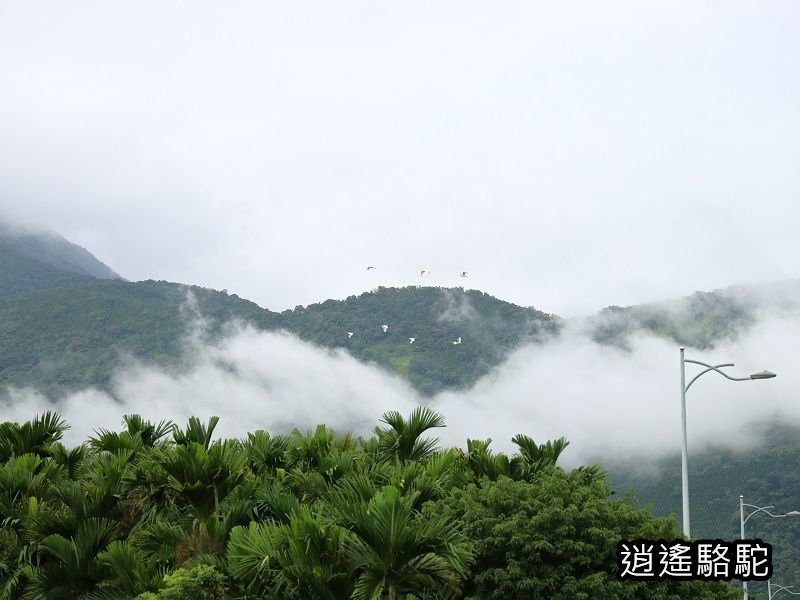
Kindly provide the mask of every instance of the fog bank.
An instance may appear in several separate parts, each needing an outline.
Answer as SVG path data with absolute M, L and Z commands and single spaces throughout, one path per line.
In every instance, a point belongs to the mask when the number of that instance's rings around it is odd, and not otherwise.
M 444 414 L 448 428 L 436 431 L 443 444 L 464 446 L 466 438 L 492 438 L 495 450 L 514 451 L 509 438 L 522 432 L 539 441 L 565 436 L 571 443 L 562 460 L 564 467 L 605 458 L 646 460 L 680 451 L 679 353 L 675 343 L 643 333 L 630 338 L 629 350 L 597 344 L 575 329 L 547 343 L 521 347 L 469 390 L 444 392 L 424 399 L 402 379 L 374 365 L 363 364 L 344 351 L 322 349 L 286 333 L 262 332 L 241 324 L 231 326 L 223 340 L 211 344 L 195 331 L 186 337 L 190 366 L 178 373 L 131 359 L 113 376 L 112 395 L 92 388 L 51 400 L 32 389 L 8 389 L 4 420 L 23 421 L 42 411 L 55 408 L 72 426 L 66 442 L 76 444 L 100 428 L 118 429 L 123 415 L 137 412 L 152 420 L 171 419 L 181 424 L 191 416 L 221 415 L 219 435 L 240 436 L 259 427 L 278 432 L 311 428 L 322 422 L 337 430 L 369 435 L 385 410 L 407 412 L 423 403 Z M 736 362 L 727 372 L 743 377 L 766 368 L 778 373 L 776 380 L 732 382 L 712 372 L 697 381 L 687 394 L 689 442 L 691 453 L 710 445 L 745 449 L 758 443 L 756 423 L 775 418 L 791 424 L 800 424 L 800 405 L 795 401 L 800 377 L 793 367 L 800 338 L 800 318 L 785 316 L 764 317 L 737 338 L 703 351 L 687 348 L 685 356 L 713 364 Z M 696 366 L 687 365 L 687 382 L 700 370 Z

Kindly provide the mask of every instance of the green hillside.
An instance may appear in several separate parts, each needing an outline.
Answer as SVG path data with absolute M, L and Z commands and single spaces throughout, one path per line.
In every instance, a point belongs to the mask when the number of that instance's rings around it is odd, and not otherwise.
M 478 291 L 428 287 L 382 288 L 340 301 L 332 300 L 275 314 L 232 294 L 172 283 L 110 281 L 97 279 L 117 275 L 84 249 L 54 234 L 22 233 L 0 225 L 0 385 L 28 385 L 46 390 L 87 385 L 107 386 L 115 368 L 126 355 L 172 367 L 183 361 L 183 340 L 191 319 L 181 307 L 187 304 L 187 290 L 194 292 L 201 315 L 208 320 L 212 339 L 222 323 L 238 318 L 262 329 L 283 329 L 319 346 L 345 349 L 356 358 L 376 364 L 409 380 L 415 388 L 425 395 L 470 386 L 502 362 L 509 352 L 525 342 L 543 343 L 560 333 L 565 321 L 553 315 L 508 303 Z M 643 329 L 688 345 L 705 347 L 720 339 L 733 336 L 752 323 L 758 310 L 765 306 L 796 311 L 800 305 L 800 283 L 786 282 L 771 286 L 743 287 L 696 293 L 684 299 L 622 308 L 612 306 L 581 322 L 587 334 L 598 342 L 624 346 L 629 335 Z
M 745 328 L 754 323 L 760 311 L 767 310 L 798 314 L 800 310 L 800 280 L 790 280 L 755 286 L 735 286 L 710 292 L 696 292 L 685 298 L 625 307 L 611 306 L 586 319 L 584 323 L 587 332 L 595 341 L 624 346 L 628 337 L 635 332 L 644 331 L 674 340 L 678 344 L 699 348 L 706 348 L 723 339 L 734 337 Z
M 13 295 L 41 289 L 67 287 L 84 284 L 96 280 L 92 277 L 65 271 L 23 255 L 17 255 L 15 249 L 0 238 L 0 296 Z
M 132 283 L 118 280 L 96 281 L 71 288 L 51 289 L 0 297 L 0 384 L 35 387 L 46 392 L 90 386 L 107 386 L 115 367 L 128 355 L 155 362 L 167 367 L 178 364 L 182 357 L 185 337 L 196 315 L 186 308 L 189 292 L 196 300 L 198 309 L 207 323 L 209 335 L 213 336 L 224 323 L 236 318 L 268 326 L 274 315 L 252 303 L 224 293 L 197 287 L 154 281 Z
M 107 389 L 116 367 L 128 356 L 170 368 L 184 363 L 185 339 L 193 319 L 202 316 L 209 341 L 213 341 L 224 323 L 237 319 L 264 330 L 283 329 L 322 347 L 347 349 L 355 358 L 374 363 L 406 378 L 424 395 L 469 386 L 501 362 L 507 353 L 525 341 L 543 341 L 560 330 L 560 320 L 537 310 L 507 303 L 480 292 L 426 287 L 382 288 L 340 301 L 328 301 L 276 314 L 231 294 L 166 282 L 132 282 L 100 280 L 96 277 L 117 275 L 86 251 L 54 235 L 20 233 L 0 226 L 0 385 L 31 386 L 48 393 L 90 385 Z M 197 305 L 189 311 L 189 291 Z
M 34 233 L 13 229 L 9 226 L 0 223 L 0 296 L 12 295 L 42 289 L 76 286 L 99 279 L 112 279 L 120 277 L 83 248 L 69 242 L 62 237 L 47 233 Z
M 463 387 L 477 380 L 502 361 L 505 354 L 526 340 L 543 340 L 558 331 L 559 320 L 536 310 L 518 307 L 479 292 L 433 288 L 380 289 L 341 301 L 333 301 L 276 314 L 235 296 L 202 288 L 163 282 L 96 281 L 92 283 L 0 297 L 0 384 L 29 385 L 46 390 L 90 385 L 107 387 L 115 367 L 128 355 L 169 367 L 179 365 L 183 359 L 185 336 L 198 313 L 206 323 L 209 341 L 214 341 L 223 323 L 237 319 L 266 330 L 285 329 L 303 339 L 330 348 L 345 348 L 357 358 L 375 363 L 407 378 L 423 393 Z M 197 313 L 187 309 L 189 291 L 197 302 Z M 381 327 L 384 323 L 390 326 L 385 334 Z M 452 344 L 460 336 L 462 344 Z
M 408 287 L 404 288 L 382 288 L 340 301 L 332 300 L 282 313 L 278 322 L 280 326 L 304 339 L 329 348 L 344 348 L 357 358 L 374 362 L 407 378 L 421 392 L 430 394 L 446 389 L 462 388 L 473 383 L 502 361 L 508 352 L 527 341 L 541 342 L 558 333 L 561 326 L 560 319 L 532 308 L 524 308 L 505 302 L 479 291 L 429 287 Z M 382 325 L 389 325 L 388 331 L 384 333 Z M 462 343 L 453 344 L 460 336 Z

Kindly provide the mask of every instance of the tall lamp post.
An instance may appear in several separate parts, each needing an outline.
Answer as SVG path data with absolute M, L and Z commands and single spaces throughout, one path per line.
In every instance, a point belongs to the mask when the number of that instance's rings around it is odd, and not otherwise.
M 743 502 L 743 495 L 740 495 L 740 539 L 745 540 L 745 523 L 753 516 L 758 513 L 762 513 L 774 518 L 795 517 L 800 516 L 800 511 L 795 510 L 782 514 L 774 514 L 768 511 L 774 508 L 774 506 L 759 507 L 754 505 Z M 743 599 L 748 600 L 748 592 L 747 581 L 742 581 L 743 593 Z M 784 586 L 774 591 L 775 594 L 782 590 L 786 590 L 791 594 L 800 594 L 800 592 L 793 592 L 789 591 L 790 586 Z M 772 598 L 773 592 L 771 592 L 770 584 L 768 579 L 768 600 Z M 745 517 L 745 507 L 755 509 Z
M 686 359 L 684 355 L 685 348 L 681 345 L 680 352 L 681 386 L 681 411 L 682 433 L 682 500 L 683 534 L 690 539 L 689 487 L 688 482 L 688 451 L 686 417 L 686 393 L 693 383 L 703 375 L 711 371 L 715 371 L 726 378 L 733 381 L 742 381 L 775 378 L 776 374 L 766 370 L 743 378 L 732 377 L 719 369 L 734 366 L 733 362 L 716 365 L 712 365 L 699 361 Z M 685 363 L 697 364 L 706 368 L 695 376 L 687 385 L 685 381 Z

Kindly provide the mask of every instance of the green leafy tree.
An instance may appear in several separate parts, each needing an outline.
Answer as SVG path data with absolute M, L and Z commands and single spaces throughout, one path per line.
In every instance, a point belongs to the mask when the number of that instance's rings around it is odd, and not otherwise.
M 401 461 L 423 460 L 433 454 L 439 439 L 433 438 L 422 438 L 423 434 L 430 429 L 444 427 L 445 423 L 443 416 L 426 407 L 417 407 L 412 412 L 407 420 L 398 411 L 391 411 L 384 414 L 381 420 L 390 427 L 384 428 L 377 427 L 375 431 L 378 437 L 380 448 L 386 458 Z
M 229 570 L 241 588 L 256 597 L 333 600 L 350 597 L 353 588 L 351 568 L 345 558 L 345 541 L 350 534 L 347 530 L 307 507 L 302 507 L 292 514 L 287 523 L 281 524 L 274 522 L 252 523 L 247 527 L 237 527 L 232 531 L 227 553 L 227 562 Z
M 48 411 L 23 424 L 8 422 L 0 423 L 0 461 L 4 462 L 13 456 L 32 453 L 44 457 L 50 456 L 51 445 L 59 441 L 69 426 L 61 418 L 56 412 Z
M 442 593 L 458 594 L 472 559 L 472 546 L 452 520 L 431 514 L 423 516 L 415 511 L 418 492 L 403 494 L 394 486 L 385 486 L 367 504 L 354 497 L 348 501 L 340 496 L 335 508 L 338 521 L 353 534 L 345 540 L 347 554 L 356 576 L 353 598 L 359 600 L 381 599 L 398 600 L 408 594 Z
M 501 477 L 496 481 L 485 479 L 479 484 L 456 490 L 445 499 L 427 504 L 422 511 L 458 522 L 475 545 L 475 562 L 464 593 L 467 598 L 486 600 L 544 598 L 569 600 L 603 598 L 635 599 L 688 598 L 736 598 L 738 594 L 728 585 L 699 582 L 631 582 L 617 580 L 616 545 L 622 538 L 673 539 L 678 537 L 674 519 L 654 519 L 648 511 L 636 509 L 632 500 L 610 501 L 611 490 L 601 478 L 587 477 L 580 471 L 567 473 L 555 467 L 539 473 L 535 483 Z
M 226 591 L 226 577 L 213 566 L 201 564 L 188 568 L 181 568 L 163 578 L 164 586 L 158 593 L 146 592 L 138 595 L 135 600 L 224 600 L 228 597 Z

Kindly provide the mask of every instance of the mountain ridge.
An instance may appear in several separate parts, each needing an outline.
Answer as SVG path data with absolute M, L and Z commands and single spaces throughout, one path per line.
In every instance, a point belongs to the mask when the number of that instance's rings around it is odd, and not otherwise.
M 49 232 L 40 232 L 11 226 L 7 223 L 0 222 L 0 296 L 17 294 L 42 289 L 80 285 L 99 279 L 122 279 L 119 275 L 84 248 L 55 233 Z
M 285 330 L 303 340 L 330 349 L 343 349 L 359 360 L 372 362 L 407 379 L 424 396 L 468 387 L 499 365 L 510 352 L 524 343 L 542 343 L 559 336 L 567 323 L 598 343 L 625 347 L 630 336 L 641 330 L 689 346 L 705 348 L 722 339 L 733 337 L 753 324 L 759 311 L 768 305 L 796 313 L 800 304 L 800 280 L 773 283 L 767 290 L 740 285 L 709 292 L 697 292 L 685 298 L 625 307 L 610 306 L 594 315 L 570 320 L 529 307 L 525 308 L 477 290 L 426 286 L 382 287 L 340 300 L 327 300 L 277 313 L 224 291 L 163 281 L 127 282 L 121 279 L 102 279 L 39 260 L 19 250 L 19 238 L 16 252 L 0 254 L 0 385 L 39 385 L 54 391 L 59 386 L 92 385 L 107 389 L 120 355 L 172 366 L 181 364 L 184 353 L 178 342 L 188 323 L 180 310 L 189 291 L 197 296 L 200 310 L 211 324 L 210 340 L 220 333 L 222 322 L 242 320 L 262 330 Z M 114 273 L 84 249 L 80 249 L 94 260 L 101 275 Z M 25 271 L 32 268 L 37 276 L 31 282 Z M 0 235 L 0 245 L 10 238 Z

